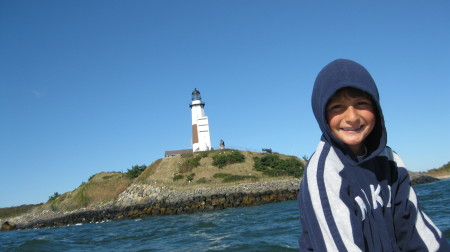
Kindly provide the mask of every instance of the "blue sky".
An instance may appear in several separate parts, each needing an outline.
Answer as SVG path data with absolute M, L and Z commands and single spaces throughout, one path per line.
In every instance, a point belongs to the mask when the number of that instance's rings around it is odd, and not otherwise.
M 449 135 L 450 79 L 450 5 L 448 1 L 337 1 L 209 1 L 61 1 L 1 0 L 0 5 L 0 167 L 1 174 L 0 207 L 44 202 L 55 192 L 63 193 L 75 189 L 92 175 L 104 171 L 125 171 L 135 164 L 149 164 L 163 156 L 164 150 L 191 148 L 191 121 L 189 105 L 193 89 L 197 88 L 201 93 L 209 119 L 212 144 L 217 149 L 222 138 L 227 146 L 259 151 L 263 148 L 300 157 L 314 152 L 320 138 L 320 132 L 311 110 L 310 99 L 314 79 L 323 66 L 337 58 L 353 59 L 366 67 L 375 79 L 379 89 L 388 132 L 388 145 L 398 152 L 410 170 L 423 171 L 439 167 L 450 161 Z

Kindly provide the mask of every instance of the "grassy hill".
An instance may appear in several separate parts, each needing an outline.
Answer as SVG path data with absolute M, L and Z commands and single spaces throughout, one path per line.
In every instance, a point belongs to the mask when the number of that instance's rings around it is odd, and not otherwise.
M 139 172 L 137 178 L 129 175 L 134 174 L 130 170 L 126 173 L 114 172 L 103 172 L 93 175 L 87 182 L 83 182 L 79 187 L 70 192 L 52 196 L 47 203 L 24 207 L 18 212 L 16 208 L 3 208 L 0 212 L 0 219 L 8 218 L 32 211 L 37 212 L 46 210 L 55 211 L 68 211 L 88 207 L 93 207 L 110 202 L 117 198 L 119 194 L 135 183 L 162 186 L 175 190 L 188 190 L 203 187 L 213 187 L 243 183 L 298 177 L 302 176 L 305 161 L 293 156 L 269 153 L 261 153 L 226 149 L 203 152 L 189 153 L 156 160 L 144 170 Z M 255 167 L 255 160 L 258 165 Z
M 130 185 L 134 182 L 122 173 L 116 172 L 102 172 L 92 176 L 86 183 L 83 182 L 78 188 L 70 192 L 65 193 L 51 200 L 42 206 L 44 209 L 68 211 L 100 204 L 108 202 L 113 200 Z
M 269 175 L 261 171 L 255 170 L 254 166 L 255 162 L 255 157 L 259 159 L 270 156 L 276 156 L 280 159 L 275 161 L 282 164 L 284 160 L 296 160 L 299 164 L 298 170 L 303 171 L 304 161 L 296 157 L 279 154 L 263 153 L 245 151 L 227 150 L 220 150 L 204 152 L 184 154 L 158 160 L 151 165 L 136 179 L 135 183 L 150 184 L 160 186 L 164 186 L 176 190 L 182 190 L 193 189 L 201 187 L 211 187 L 236 184 L 246 182 L 251 182 L 291 178 L 295 176 L 291 174 L 283 174 L 280 172 L 274 176 Z M 239 153 L 243 156 L 243 160 L 231 164 L 226 162 L 222 168 L 219 163 L 215 165 L 214 161 L 220 162 L 225 163 L 221 160 L 226 160 L 228 156 L 232 163 L 234 158 L 239 155 L 235 153 Z
M 442 177 L 449 177 L 450 173 L 450 162 L 447 162 L 449 163 L 443 165 L 442 167 L 438 168 L 432 169 L 426 172 L 427 175 L 439 178 Z

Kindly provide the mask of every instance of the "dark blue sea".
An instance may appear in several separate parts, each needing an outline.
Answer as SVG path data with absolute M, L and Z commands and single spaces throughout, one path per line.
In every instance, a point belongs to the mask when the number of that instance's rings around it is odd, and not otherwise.
M 23 230 L 0 233 L 0 251 L 196 251 L 298 251 L 297 239 L 301 229 L 298 218 L 297 201 L 289 201 L 253 207 L 239 208 L 185 215 L 156 217 L 134 220 L 128 220 L 53 228 L 30 230 Z M 450 241 L 450 179 L 433 183 L 415 186 L 422 208 L 441 230 L 446 238 Z

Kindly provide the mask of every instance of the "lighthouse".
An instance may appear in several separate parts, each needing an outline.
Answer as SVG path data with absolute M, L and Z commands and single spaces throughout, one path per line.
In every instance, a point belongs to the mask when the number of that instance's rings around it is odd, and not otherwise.
M 209 128 L 208 118 L 205 114 L 204 109 L 205 103 L 202 102 L 200 93 L 196 88 L 192 93 L 192 101 L 190 105 L 192 116 L 192 148 L 193 152 L 202 151 L 206 151 L 211 150 L 211 144 Z

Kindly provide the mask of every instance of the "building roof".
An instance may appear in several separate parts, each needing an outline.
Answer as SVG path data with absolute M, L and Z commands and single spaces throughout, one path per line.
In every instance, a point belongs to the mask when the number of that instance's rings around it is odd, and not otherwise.
M 191 153 L 194 151 L 191 149 L 183 149 L 179 150 L 175 150 L 165 151 L 165 157 L 168 157 L 177 155 L 185 153 Z

